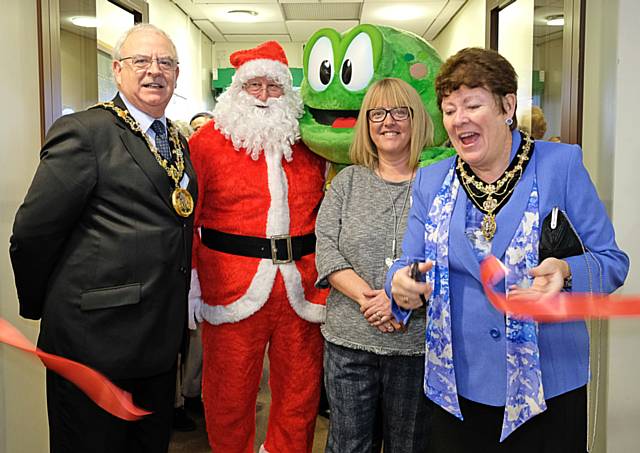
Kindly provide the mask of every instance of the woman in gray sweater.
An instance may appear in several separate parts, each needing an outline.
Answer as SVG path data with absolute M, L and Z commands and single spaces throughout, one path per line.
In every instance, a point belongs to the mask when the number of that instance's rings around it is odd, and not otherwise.
M 385 453 L 409 453 L 426 451 L 430 409 L 422 390 L 424 363 L 424 313 L 415 313 L 407 327 L 397 324 L 391 313 L 391 304 L 383 289 L 386 272 L 392 263 L 401 253 L 400 247 L 411 202 L 411 190 L 421 150 L 432 143 L 433 127 L 417 92 L 407 83 L 399 79 L 388 78 L 378 81 L 369 88 L 361 108 L 350 153 L 353 165 L 343 170 L 334 178 L 321 206 L 316 223 L 318 286 L 331 286 L 322 333 L 325 339 L 325 383 L 331 411 L 327 453 L 371 453 L 373 439 L 383 437 Z M 382 412 L 382 434 L 375 421 Z

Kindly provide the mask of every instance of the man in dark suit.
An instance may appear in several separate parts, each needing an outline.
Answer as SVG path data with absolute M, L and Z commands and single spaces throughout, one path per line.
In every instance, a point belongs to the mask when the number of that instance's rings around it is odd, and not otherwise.
M 164 114 L 174 90 L 179 71 L 175 46 L 163 31 L 146 23 L 129 29 L 115 47 L 112 68 L 120 92 L 112 101 L 76 114 L 65 116 L 53 123 L 41 152 L 41 161 L 24 202 L 16 214 L 10 249 L 22 317 L 41 320 L 38 347 L 97 369 L 133 395 L 134 403 L 154 413 L 136 422 L 125 422 L 101 410 L 72 384 L 52 372 L 47 372 L 47 394 L 51 452 L 166 452 L 170 436 L 177 354 L 185 336 L 188 294 L 190 278 L 193 213 L 197 186 L 186 143 Z

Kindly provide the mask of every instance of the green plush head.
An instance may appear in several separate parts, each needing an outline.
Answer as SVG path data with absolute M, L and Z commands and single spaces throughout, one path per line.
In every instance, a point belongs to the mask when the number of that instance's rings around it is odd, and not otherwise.
M 403 79 L 415 88 L 421 97 L 434 125 L 434 143 L 438 145 L 445 141 L 446 136 L 434 89 L 434 79 L 442 62 L 435 50 L 423 39 L 412 33 L 385 26 L 363 24 L 355 27 L 341 35 L 333 29 L 325 28 L 315 32 L 305 46 L 303 59 L 304 77 L 301 88 L 305 111 L 300 121 L 301 137 L 310 149 L 335 164 L 349 164 L 349 147 L 353 139 L 354 127 L 364 96 L 369 86 L 379 79 L 390 77 Z

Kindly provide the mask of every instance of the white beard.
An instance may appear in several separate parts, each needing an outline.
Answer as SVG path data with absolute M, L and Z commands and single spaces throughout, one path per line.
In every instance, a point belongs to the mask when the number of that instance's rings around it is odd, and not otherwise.
M 213 112 L 216 127 L 227 139 L 231 140 L 236 151 L 244 147 L 253 160 L 257 160 L 262 150 L 270 154 L 283 156 L 288 161 L 292 161 L 292 151 L 291 147 L 300 138 L 298 118 L 303 115 L 303 106 L 302 101 L 298 93 L 285 88 L 285 92 L 280 98 L 268 98 L 266 102 L 261 101 L 246 92 L 239 86 L 233 84 L 220 96 Z

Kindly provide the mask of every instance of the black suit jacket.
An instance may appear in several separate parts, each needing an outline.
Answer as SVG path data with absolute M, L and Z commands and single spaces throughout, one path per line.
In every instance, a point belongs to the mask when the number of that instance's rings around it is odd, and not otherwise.
M 174 183 L 158 163 L 142 138 L 136 135 L 110 111 L 94 109 L 62 117 L 52 125 L 41 153 L 41 160 L 24 202 L 17 212 L 11 239 L 10 252 L 20 304 L 20 313 L 24 318 L 42 319 L 38 344 L 43 350 L 77 360 L 101 371 L 111 378 L 132 378 L 150 376 L 169 370 L 176 360 L 186 326 L 187 298 L 190 280 L 193 215 L 186 219 L 178 216 L 170 203 Z M 185 170 L 190 180 L 187 188 L 196 200 L 197 194 L 196 178 L 184 140 Z M 113 101 L 122 108 L 126 108 L 117 96 Z

